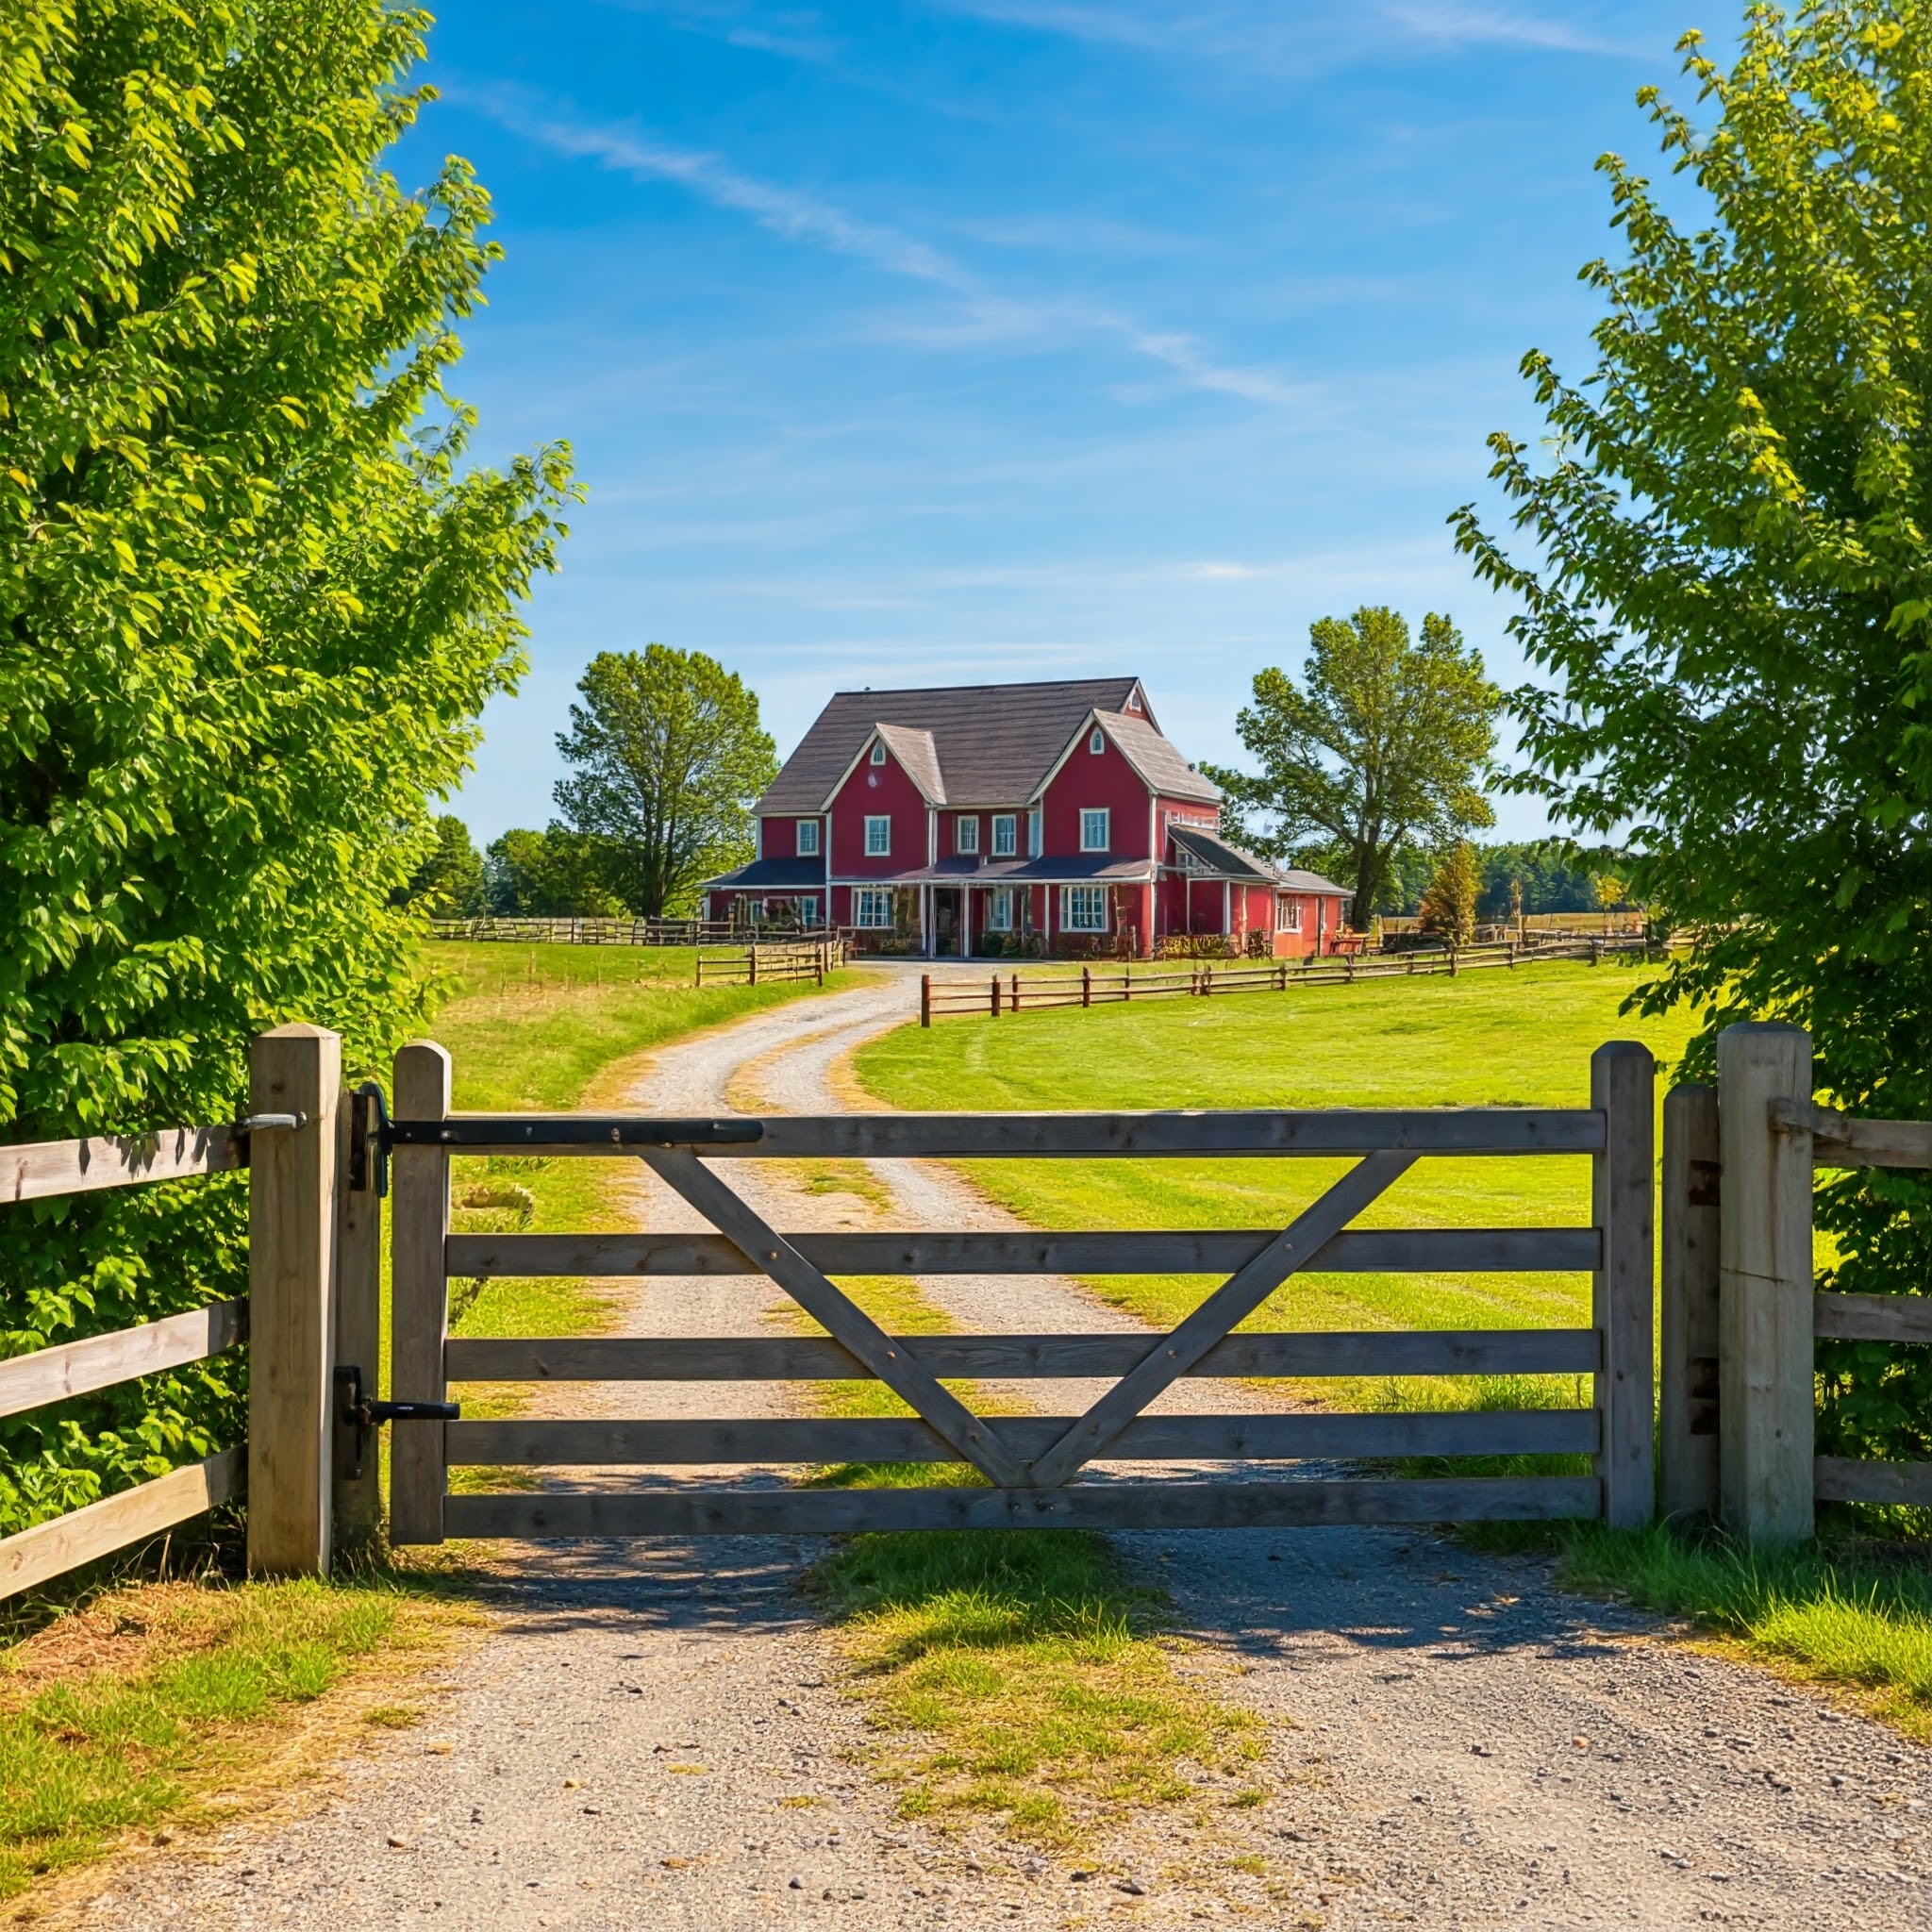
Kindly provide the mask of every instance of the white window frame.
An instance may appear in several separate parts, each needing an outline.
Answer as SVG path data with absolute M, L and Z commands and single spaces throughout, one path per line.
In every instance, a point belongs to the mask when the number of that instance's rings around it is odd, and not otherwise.
M 1303 928 L 1302 900 L 1290 895 L 1278 895 L 1276 905 L 1275 929 L 1280 932 L 1300 933 Z
M 886 747 L 882 741 L 874 740 L 870 754 L 870 763 L 874 766 L 883 766 L 887 761 L 888 755 Z
M 872 930 L 891 929 L 895 923 L 892 888 L 860 888 L 854 889 L 854 923 L 857 927 Z
M 994 814 L 991 821 L 991 855 L 995 858 L 1016 857 L 1018 852 L 1017 818 L 1013 813 Z
M 988 898 L 986 928 L 989 932 L 1010 933 L 1013 929 L 1013 893 L 1011 888 L 997 888 L 991 891 Z
M 808 929 L 815 928 L 818 924 L 818 898 L 816 894 L 800 895 L 796 903 L 800 926 Z
M 1091 755 L 1102 755 L 1105 750 L 1105 733 L 1097 724 L 1091 732 L 1088 748 Z
M 1084 853 L 1106 852 L 1110 850 L 1110 808 L 1083 808 L 1080 815 L 1080 851 Z M 1097 820 L 1099 836 L 1097 841 L 1090 836 Z
M 819 822 L 815 819 L 802 819 L 796 822 L 796 834 L 795 856 L 815 858 L 821 855 L 821 830 Z
M 1028 812 L 1028 831 L 1029 856 L 1036 858 L 1041 856 L 1043 848 L 1043 813 L 1041 808 L 1035 807 Z
M 890 857 L 891 850 L 891 814 L 869 815 L 864 818 L 864 852 L 867 857 Z
M 1104 886 L 1070 885 L 1062 888 L 1061 930 L 1070 933 L 1105 933 L 1108 929 L 1108 889 Z
M 979 851 L 979 820 L 977 814 L 960 814 L 956 817 L 955 850 L 959 855 L 977 855 Z

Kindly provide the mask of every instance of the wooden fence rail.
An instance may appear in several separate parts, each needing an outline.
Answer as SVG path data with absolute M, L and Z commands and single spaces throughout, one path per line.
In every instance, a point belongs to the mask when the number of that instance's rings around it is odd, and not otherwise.
M 830 934 L 821 940 L 757 942 L 725 956 L 707 956 L 700 951 L 695 963 L 695 984 L 741 984 L 751 985 L 812 981 L 823 987 L 825 974 L 849 962 L 853 950 L 850 940 L 841 934 Z
M 1814 1454 L 1815 1344 L 1822 1338 L 1932 1346 L 1932 1297 L 1822 1293 L 1814 1290 L 1812 1193 L 1817 1168 L 1932 1168 L 1932 1124 L 1857 1119 L 1812 1105 L 1809 1036 L 1794 1025 L 1755 1022 L 1727 1028 L 1719 1041 L 1719 1087 L 1680 1087 L 1665 1108 L 1660 1414 L 1663 1508 L 1671 1515 L 1710 1514 L 1752 1540 L 1789 1542 L 1812 1535 L 1815 1501 L 1932 1504 L 1932 1463 L 1894 1463 Z
M 991 974 L 982 980 L 927 974 L 922 978 L 921 1024 L 929 1026 L 935 1017 L 967 1014 L 1000 1016 L 1076 1007 L 1084 1008 L 1163 997 L 1208 997 L 1398 978 L 1424 977 L 1558 960 L 1586 960 L 1595 965 L 1606 956 L 1646 952 L 1646 939 L 1614 936 L 1522 945 L 1512 941 L 1457 949 L 1420 949 L 1390 955 L 1311 958 L 1304 961 L 1204 961 L 1183 968 L 1083 968 L 1075 974 Z
M 641 946 L 692 946 L 743 942 L 750 935 L 762 941 L 768 932 L 774 941 L 808 941 L 837 937 L 833 927 L 749 927 L 728 921 L 688 919 L 634 919 L 624 917 L 548 917 L 507 915 L 429 921 L 430 937 L 443 941 L 493 941 Z

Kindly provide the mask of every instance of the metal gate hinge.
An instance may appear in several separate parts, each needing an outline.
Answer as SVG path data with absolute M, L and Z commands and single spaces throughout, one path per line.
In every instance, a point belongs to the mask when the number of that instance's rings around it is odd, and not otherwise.
M 353 1193 L 374 1191 L 378 1198 L 386 1198 L 389 1191 L 390 1157 L 389 1118 L 384 1093 L 378 1083 L 369 1080 L 353 1091 L 349 1129 L 348 1187 Z M 369 1116 L 375 1115 L 374 1126 Z

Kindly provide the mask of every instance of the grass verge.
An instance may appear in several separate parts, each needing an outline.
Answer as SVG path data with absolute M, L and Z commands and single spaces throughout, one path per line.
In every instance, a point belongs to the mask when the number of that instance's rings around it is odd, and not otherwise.
M 1612 1532 L 1596 1525 L 1573 1525 L 1562 1531 L 1559 1577 L 1573 1587 L 1618 1594 L 1652 1610 L 1687 1617 L 1759 1662 L 1769 1660 L 1796 1679 L 1850 1690 L 1864 1709 L 1922 1740 L 1932 1743 L 1932 1581 L 1923 1553 L 1857 1540 L 1837 1546 L 1826 1541 L 1787 1550 L 1751 1550 L 1714 1537 L 1698 1539 L 1661 1525 L 1642 1532 Z
M 387 1701 L 362 1716 L 379 1724 L 384 1713 L 421 1715 L 416 1707 L 395 1701 L 425 1658 L 450 1642 L 474 1614 L 393 1575 L 366 1574 L 352 1579 L 211 1586 L 206 1581 L 134 1586 L 104 1593 L 0 1654 L 0 1897 L 16 1896 L 40 1878 L 73 1869 L 135 1832 L 200 1824 L 258 1804 L 263 1790 L 287 1788 L 291 1753 L 326 1693 L 356 1685 L 377 1686 Z
M 882 1769 L 904 1787 L 900 1810 L 937 1826 L 981 1816 L 1039 1843 L 1061 1846 L 1138 1808 L 1201 1799 L 1203 1784 L 1241 1779 L 1261 1753 L 1262 1725 L 1252 1714 L 1222 1704 L 1177 1675 L 1158 1594 L 1132 1585 L 1105 1539 L 1084 1531 L 960 1532 L 860 1536 L 841 1546 L 812 1575 L 816 1590 L 839 1616 L 857 1687 L 872 1705 L 874 1726 L 892 1735 Z M 1224 1802 L 1253 1802 L 1237 1790 Z

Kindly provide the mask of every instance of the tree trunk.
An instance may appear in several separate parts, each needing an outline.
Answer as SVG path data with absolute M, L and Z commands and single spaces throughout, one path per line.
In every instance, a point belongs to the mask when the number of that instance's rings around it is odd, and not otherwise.
M 1374 898 L 1378 891 L 1385 867 L 1383 861 L 1371 852 L 1365 851 L 1357 857 L 1356 895 L 1351 910 L 1350 924 L 1355 930 L 1367 931 L 1374 915 Z

